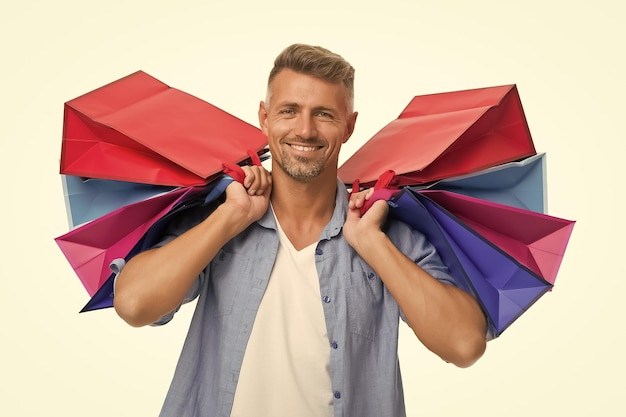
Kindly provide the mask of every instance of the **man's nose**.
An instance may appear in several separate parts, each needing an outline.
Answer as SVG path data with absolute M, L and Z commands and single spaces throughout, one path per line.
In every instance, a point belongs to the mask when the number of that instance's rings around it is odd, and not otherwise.
M 298 136 L 304 139 L 308 139 L 317 135 L 315 122 L 314 120 L 314 116 L 310 114 L 301 113 L 297 119 L 295 133 Z

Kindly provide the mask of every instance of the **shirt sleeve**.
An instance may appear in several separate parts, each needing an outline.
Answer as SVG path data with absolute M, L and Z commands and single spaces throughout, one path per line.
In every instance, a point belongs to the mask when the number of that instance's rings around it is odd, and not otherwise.
M 424 270 L 436 279 L 442 282 L 456 286 L 459 286 L 447 267 L 441 259 L 435 248 L 426 238 L 421 232 L 412 229 L 403 222 L 392 221 L 388 226 L 387 234 L 395 245 L 408 257 Z

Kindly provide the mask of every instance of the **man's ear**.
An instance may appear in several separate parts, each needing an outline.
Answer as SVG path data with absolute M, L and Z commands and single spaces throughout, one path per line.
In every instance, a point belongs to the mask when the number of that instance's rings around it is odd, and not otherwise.
M 268 126 L 267 128 L 268 116 L 267 109 L 265 103 L 261 100 L 259 107 L 258 113 L 259 123 L 261 130 L 265 136 L 268 136 Z
M 346 143 L 351 136 L 354 131 L 358 114 L 358 112 L 353 112 L 351 116 L 349 117 L 347 125 L 347 130 L 343 143 Z

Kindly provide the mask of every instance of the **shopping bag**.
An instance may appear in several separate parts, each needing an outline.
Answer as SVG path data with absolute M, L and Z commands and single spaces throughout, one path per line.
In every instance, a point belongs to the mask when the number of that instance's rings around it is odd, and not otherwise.
M 247 150 L 262 153 L 268 141 L 259 129 L 198 98 L 179 90 L 170 87 L 142 71 L 139 71 L 70 101 L 65 104 L 60 172 L 67 175 L 170 186 L 189 186 L 205 184 L 221 171 L 223 162 L 238 163 L 248 158 Z
M 446 178 L 467 174 L 498 165 L 526 158 L 536 153 L 516 86 L 500 86 L 420 96 L 415 97 L 398 117 L 377 133 L 349 158 L 339 169 L 338 175 L 345 184 L 351 184 L 357 179 L 365 186 L 375 184 L 377 174 L 391 169 L 398 176 L 396 186 L 424 184 Z
M 545 271 L 536 264 L 549 264 L 558 269 L 573 223 L 534 212 L 514 208 L 444 191 L 416 191 L 405 187 L 391 201 L 390 216 L 404 222 L 423 234 L 433 244 L 460 288 L 475 296 L 489 320 L 492 335 L 497 337 L 545 293 L 553 287 L 556 270 Z M 519 221 L 525 215 L 536 218 L 544 217 L 546 223 L 553 221 L 560 226 L 556 232 L 544 224 L 522 222 L 524 226 L 538 229 L 520 236 L 514 221 Z M 539 252 L 549 246 L 551 251 L 560 253 L 555 259 L 545 260 L 540 253 L 538 262 L 529 260 L 528 253 L 535 256 L 535 246 L 525 238 L 542 234 L 544 238 L 539 238 Z M 491 231 L 481 221 L 496 228 Z M 492 207 L 493 211 L 481 211 L 485 207 Z M 462 202 L 468 202 L 468 208 L 463 208 Z
M 164 214 L 153 223 L 142 236 L 135 235 L 135 244 L 127 253 L 112 261 L 107 265 L 103 265 L 103 275 L 109 275 L 80 312 L 85 312 L 112 307 L 114 298 L 114 287 L 115 277 L 119 270 L 119 259 L 123 260 L 123 265 L 136 255 L 154 247 L 163 240 L 169 226 L 183 216 L 188 216 L 191 210 L 202 210 L 195 213 L 194 217 L 199 221 L 210 214 L 220 203 L 229 184 L 236 179 L 226 175 L 214 181 L 202 190 L 196 193 L 185 195 Z
M 158 186 L 153 185 L 121 181 L 82 178 L 74 176 L 61 175 L 69 225 L 71 229 L 107 214 L 121 207 L 137 202 L 171 191 L 174 187 Z
M 104 216 L 82 225 L 55 239 L 57 244 L 67 259 L 90 296 L 94 295 L 110 275 L 109 265 L 114 259 L 125 257 L 151 226 L 164 215 L 182 199 L 201 191 L 204 187 L 185 187 L 176 189 L 165 194 L 151 198 L 122 207 Z
M 511 256 L 520 263 L 551 284 L 555 283 L 556 277 L 575 223 L 574 221 L 564 219 L 548 215 L 446 191 L 430 190 L 421 190 L 420 195 L 427 198 L 458 218 L 461 222 Z
M 482 170 L 470 174 L 444 179 L 428 185 L 423 189 L 445 190 L 507 205 L 543 213 L 547 213 L 546 160 L 546 153 L 541 153 L 521 160 L 507 163 Z

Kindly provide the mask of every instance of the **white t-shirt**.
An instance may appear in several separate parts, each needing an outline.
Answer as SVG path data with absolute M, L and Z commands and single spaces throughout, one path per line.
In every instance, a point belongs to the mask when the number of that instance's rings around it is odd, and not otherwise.
M 319 282 L 315 264 L 315 251 L 317 242 L 299 251 L 294 248 L 277 221 L 280 242 L 277 257 L 247 345 L 235 395 L 231 417 L 257 417 L 261 416 L 282 417 L 321 417 L 333 415 L 332 390 L 329 372 L 330 346 L 322 307 Z

